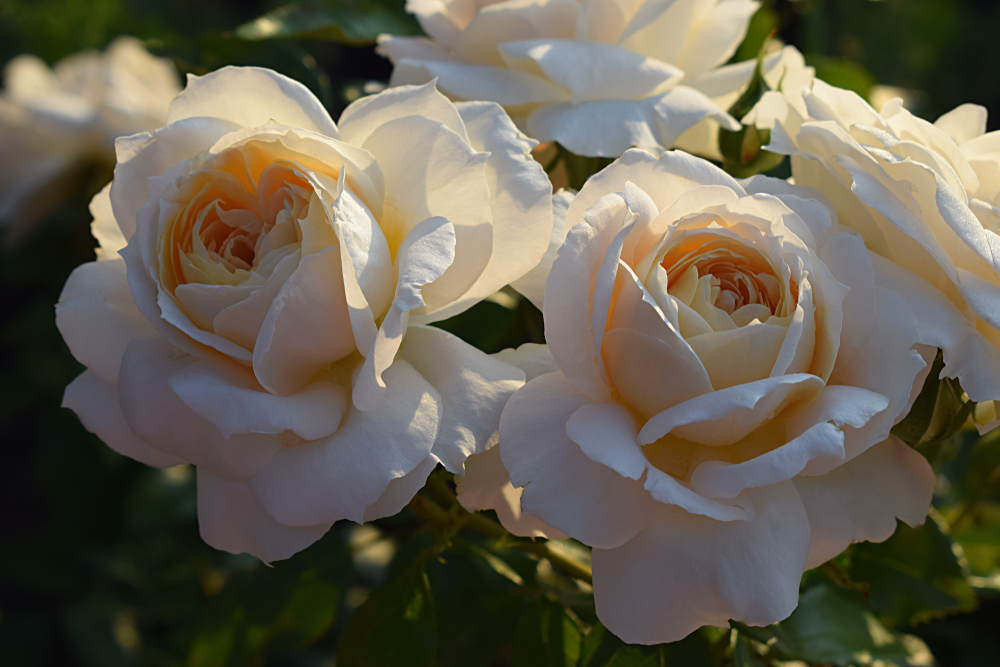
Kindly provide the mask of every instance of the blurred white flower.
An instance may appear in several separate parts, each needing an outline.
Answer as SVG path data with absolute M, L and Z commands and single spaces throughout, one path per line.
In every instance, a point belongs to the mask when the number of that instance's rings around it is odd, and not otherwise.
M 114 142 L 117 137 L 159 128 L 165 120 L 169 104 L 180 90 L 178 74 L 170 60 L 151 56 L 136 38 L 119 36 L 105 52 L 87 51 L 67 57 L 50 68 L 35 56 L 21 55 L 8 62 L 3 73 L 4 88 L 0 95 L 0 168 L 0 221 L 9 242 L 21 237 L 59 200 L 58 181 L 80 162 L 91 160 L 114 164 Z
M 421 83 L 436 78 L 439 88 L 454 99 L 494 101 L 502 105 L 526 133 L 541 141 L 557 141 L 573 153 L 589 156 L 617 157 L 633 145 L 663 149 L 676 145 L 704 148 L 719 125 L 735 130 L 740 127 L 725 111 L 752 76 L 754 61 L 724 66 L 745 36 L 750 19 L 760 4 L 753 0 L 481 0 L 410 0 L 406 8 L 415 15 L 430 38 L 382 35 L 379 48 L 396 66 L 390 84 Z M 684 133 L 703 125 L 688 141 L 677 142 Z M 767 71 L 776 71 L 780 56 L 768 60 Z

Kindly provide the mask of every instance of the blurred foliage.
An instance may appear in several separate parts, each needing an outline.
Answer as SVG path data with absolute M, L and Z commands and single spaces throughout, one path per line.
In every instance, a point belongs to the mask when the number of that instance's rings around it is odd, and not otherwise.
M 0 313 L 0 415 L 5 458 L 0 483 L 0 663 L 21 666 L 228 666 L 431 665 L 463 667 L 690 667 L 771 666 L 793 660 L 815 665 L 927 665 L 984 667 L 1000 662 L 1000 431 L 979 437 L 969 430 L 960 386 L 931 377 L 919 398 L 925 419 L 901 423 L 897 433 L 929 458 L 938 476 L 934 516 L 918 529 L 903 525 L 883 544 L 861 544 L 803 578 L 799 607 L 787 621 L 765 628 L 703 628 L 680 642 L 654 647 L 627 646 L 598 623 L 590 586 L 503 533 L 460 529 L 461 518 L 448 502 L 448 478 L 424 493 L 428 504 L 443 502 L 448 521 L 429 526 L 408 510 L 370 526 L 339 525 L 308 550 L 273 566 L 209 549 L 198 537 L 192 468 L 154 470 L 112 453 L 59 406 L 63 388 L 79 370 L 54 327 L 52 306 L 72 268 L 93 257 L 86 203 L 111 175 L 93 168 L 79 173 L 73 192 L 25 247 L 0 261 L 5 306 Z M 228 63 L 269 66 L 309 85 L 336 117 L 344 106 L 387 78 L 392 68 L 367 45 L 380 30 L 416 31 L 400 0 L 330 0 L 285 9 L 279 0 L 0 0 L 0 62 L 27 51 L 52 62 L 84 48 L 102 48 L 117 34 L 135 34 L 185 73 L 203 73 Z M 990 38 L 1000 22 L 1000 3 L 981 0 L 765 0 L 735 58 L 753 58 L 774 29 L 782 40 L 797 45 L 825 80 L 869 96 L 875 83 L 901 87 L 914 110 L 931 119 L 967 100 L 1000 109 L 1000 55 Z M 439 325 L 489 353 L 545 337 L 540 312 L 513 292 L 503 292 Z M 608 161 L 587 161 L 554 148 L 555 161 L 576 187 Z M 551 546 L 586 564 L 587 550 L 570 541 Z

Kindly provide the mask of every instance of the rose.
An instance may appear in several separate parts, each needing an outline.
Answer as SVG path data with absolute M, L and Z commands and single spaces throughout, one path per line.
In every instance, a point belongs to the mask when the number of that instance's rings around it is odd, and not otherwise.
M 795 182 L 821 191 L 834 206 L 842 223 L 858 231 L 875 254 L 876 281 L 898 292 L 916 313 L 919 342 L 943 349 L 946 376 L 957 377 L 972 400 L 988 403 L 976 414 L 981 426 L 997 418 L 992 402 L 1000 398 L 1000 210 L 1000 133 L 985 134 L 986 109 L 965 104 L 931 124 L 908 113 L 897 98 L 876 112 L 856 94 L 819 82 L 785 97 L 771 94 L 760 102 L 760 121 L 773 125 L 770 150 L 790 155 Z
M 4 69 L 4 90 L 0 96 L 0 153 L 5 157 L 0 169 L 0 223 L 14 236 L 25 233 L 59 198 L 53 196 L 53 182 L 83 160 L 97 160 L 114 164 L 114 138 L 160 127 L 166 118 L 167 106 L 180 90 L 176 70 L 168 59 L 152 57 L 136 38 L 121 37 L 112 42 L 105 53 L 89 51 L 73 55 L 59 62 L 51 70 L 42 60 L 26 54 L 12 59 Z
M 411 0 L 406 8 L 415 15 L 430 38 L 381 36 L 379 49 L 395 64 L 391 84 L 422 83 L 436 77 L 439 88 L 454 99 L 489 100 L 502 104 L 525 132 L 541 141 L 555 141 L 579 155 L 617 157 L 632 145 L 671 148 L 682 134 L 707 119 L 734 131 L 740 127 L 725 111 L 752 76 L 754 61 L 721 67 L 735 52 L 759 3 L 751 0 L 674 0 L 670 2 L 599 0 L 545 0 L 488 2 L 477 0 Z M 709 122 L 691 138 L 697 146 L 708 145 Z M 768 61 L 769 72 L 780 59 Z
M 393 514 L 409 501 L 438 461 L 460 473 L 467 455 L 481 449 L 496 430 L 501 408 L 524 375 L 438 329 L 419 326 L 460 312 L 527 270 L 544 252 L 552 222 L 551 189 L 541 167 L 530 159 L 531 142 L 519 134 L 499 106 L 487 103 L 452 104 L 431 86 L 400 88 L 360 100 L 343 112 L 338 129 L 316 98 L 302 85 L 268 70 L 230 67 L 190 81 L 171 106 L 166 127 L 120 140 L 114 182 L 93 203 L 94 233 L 101 242 L 98 261 L 81 266 L 70 276 L 57 308 L 57 323 L 73 354 L 89 368 L 67 388 L 64 403 L 114 450 L 159 467 L 191 461 L 197 468 L 199 521 L 204 539 L 219 549 L 250 552 L 266 561 L 285 558 L 314 542 L 338 519 L 369 520 Z
M 635 149 L 589 180 L 567 209 L 569 233 L 549 274 L 543 307 L 550 360 L 534 348 L 505 355 L 531 378 L 509 401 L 501 416 L 497 457 L 492 448 L 469 460 L 459 499 L 470 509 L 493 505 L 513 533 L 545 535 L 547 525 L 592 547 L 596 613 L 610 630 L 628 643 L 674 642 L 704 624 L 723 625 L 731 618 L 762 626 L 783 619 L 796 607 L 801 573 L 840 553 L 852 541 L 886 539 L 895 529 L 897 516 L 912 525 L 924 521 L 935 477 L 925 460 L 888 432 L 908 409 L 923 361 L 913 347 L 917 335 L 913 315 L 899 296 L 875 285 L 872 261 L 859 236 L 844 232 L 813 191 L 761 176 L 739 183 L 709 163 L 675 151 L 655 157 Z

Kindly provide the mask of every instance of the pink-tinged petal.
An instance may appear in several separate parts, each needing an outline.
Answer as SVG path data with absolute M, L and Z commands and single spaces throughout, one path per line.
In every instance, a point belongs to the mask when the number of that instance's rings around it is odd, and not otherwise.
M 794 481 L 807 511 L 811 530 L 812 541 L 806 568 L 815 567 L 839 554 L 853 542 L 866 541 L 880 542 L 891 536 L 897 527 L 897 517 L 913 527 L 922 524 L 930 507 L 936 477 L 925 458 L 892 435 L 888 440 L 873 447 L 857 458 L 824 475 L 816 477 L 798 477 Z
M 590 459 L 614 470 L 624 477 L 633 480 L 638 480 L 646 470 L 648 464 L 636 439 L 638 429 L 633 416 L 626 408 L 616 403 L 589 403 L 582 406 L 572 414 L 566 424 L 566 433 Z
M 824 383 L 819 378 L 805 373 L 764 379 L 700 395 L 677 404 L 651 417 L 639 431 L 638 442 L 643 445 L 652 443 L 669 433 L 696 443 L 712 446 L 726 446 L 739 441 L 790 404 L 812 398 L 821 392 Z
M 654 500 L 664 504 L 678 507 L 691 514 L 707 517 L 720 522 L 743 521 L 752 517 L 754 511 L 753 504 L 745 492 L 730 500 L 719 500 L 707 498 L 692 489 L 689 483 L 682 482 L 654 467 L 649 466 L 644 486 Z
M 704 367 L 680 347 L 632 329 L 615 329 L 605 334 L 602 347 L 603 360 L 610 380 L 626 404 L 647 418 L 690 399 L 712 391 L 712 385 Z
M 982 402 L 1000 397 L 1000 350 L 979 333 L 960 310 L 942 293 L 917 275 L 876 255 L 872 256 L 876 284 L 887 288 L 902 298 L 913 312 L 919 342 L 943 349 L 946 364 L 943 375 L 959 378 L 963 388 L 972 400 Z
M 255 434 L 235 435 L 227 440 L 215 426 L 187 407 L 167 383 L 171 375 L 195 362 L 197 358 L 183 354 L 162 338 L 137 339 L 129 344 L 122 361 L 118 384 L 118 394 L 123 416 L 131 429 L 138 437 L 158 449 L 207 469 L 216 475 L 234 481 L 243 481 L 255 475 L 270 463 L 284 442 L 281 436 Z
M 679 640 L 703 625 L 725 626 L 731 618 L 757 627 L 785 619 L 797 606 L 799 585 L 809 549 L 810 531 L 805 509 L 792 483 L 786 482 L 750 492 L 755 513 L 749 520 L 723 522 L 677 509 L 664 516 L 627 543 L 615 549 L 594 548 L 593 559 L 595 600 L 599 619 L 617 636 L 628 643 L 652 644 Z
M 354 384 L 352 401 L 359 410 L 373 410 L 383 399 L 386 392 L 386 384 L 382 376 L 394 361 L 408 327 L 410 312 L 424 306 L 423 291 L 425 286 L 442 276 L 454 260 L 456 243 L 454 227 L 445 218 L 435 217 L 426 220 L 416 226 L 407 236 L 400 248 L 397 260 L 399 275 L 394 300 L 379 329 L 371 349 L 367 351 L 366 360 Z
M 333 138 L 339 138 L 337 127 L 319 100 L 301 83 L 266 68 L 226 66 L 203 76 L 188 75 L 187 87 L 171 102 L 167 120 L 168 125 L 187 118 L 206 117 L 223 119 L 242 127 L 254 127 L 264 125 L 271 120 L 284 124 L 318 132 Z
M 362 523 L 367 507 L 376 503 L 386 491 L 390 482 L 411 472 L 426 460 L 436 439 L 442 412 L 441 400 L 434 388 L 405 361 L 397 360 L 385 373 L 387 392 L 379 406 L 369 411 L 351 409 L 339 430 L 327 439 L 283 448 L 264 470 L 250 480 L 249 485 L 268 513 L 285 525 L 307 526 L 347 519 Z
M 627 479 L 608 467 L 590 459 L 566 434 L 566 424 L 574 412 L 592 401 L 577 390 L 560 372 L 539 376 L 521 388 L 508 403 L 501 417 L 499 446 L 503 464 L 510 474 L 512 485 L 524 488 L 521 498 L 522 511 L 536 516 L 547 524 L 588 545 L 609 548 L 625 543 L 662 514 L 666 508 L 651 499 L 640 482 Z
M 365 508 L 362 521 L 367 522 L 395 515 L 401 511 L 424 485 L 428 476 L 439 462 L 436 456 L 432 454 L 410 472 L 390 481 L 385 491 L 379 499 Z
M 125 238 L 131 240 L 136 230 L 136 217 L 150 195 L 148 180 L 163 173 L 179 163 L 188 160 L 209 149 L 223 136 L 239 129 L 239 125 L 217 118 L 190 118 L 164 127 L 151 134 L 146 133 L 120 138 L 116 142 L 117 162 L 110 195 L 114 216 Z
M 520 501 L 523 489 L 513 487 L 508 474 L 502 463 L 499 449 L 494 442 L 490 447 L 481 453 L 470 456 L 466 463 L 465 474 L 456 476 L 457 498 L 464 508 L 470 512 L 489 509 L 494 510 L 506 530 L 515 535 L 526 537 L 543 537 L 549 539 L 566 539 L 566 535 L 546 524 L 537 517 L 522 512 Z
M 474 150 L 489 153 L 485 166 L 485 174 L 490 193 L 490 209 L 492 220 L 492 253 L 486 268 L 469 290 L 450 306 L 435 312 L 429 319 L 440 320 L 458 313 L 523 275 L 540 261 L 548 246 L 553 222 L 553 211 L 551 197 L 552 186 L 542 167 L 531 157 L 530 150 L 535 144 L 517 129 L 501 107 L 491 103 L 474 102 L 457 104 Z
M 769 486 L 792 479 L 802 471 L 811 460 L 821 457 L 844 458 L 844 433 L 831 423 L 820 423 L 813 426 L 797 437 L 783 445 L 743 463 L 734 464 L 723 461 L 707 461 L 699 465 L 692 474 L 691 485 L 696 492 L 710 498 L 734 498 L 745 490 Z
M 62 406 L 73 411 L 87 430 L 95 434 L 112 449 L 118 453 L 150 466 L 167 467 L 187 463 L 187 461 L 159 450 L 142 440 L 131 430 L 123 417 L 115 385 L 104 381 L 93 371 L 88 370 L 77 377 L 68 385 L 64 393 Z
M 340 385 L 324 381 L 311 382 L 297 392 L 288 396 L 279 396 L 268 393 L 257 381 L 252 370 L 240 365 L 214 360 L 200 360 L 177 371 L 168 378 L 168 385 L 192 411 L 213 424 L 226 439 L 234 435 L 252 433 L 277 435 L 290 431 L 307 441 L 323 438 L 335 432 L 347 407 L 346 393 Z
M 258 380 L 268 390 L 282 396 L 288 396 L 301 390 L 321 368 L 348 355 L 356 349 L 345 293 L 340 248 L 333 246 L 302 258 L 297 269 L 282 287 L 262 324 L 253 353 L 253 368 Z
M 227 307 L 211 311 L 215 313 L 209 325 L 212 331 L 248 350 L 253 350 L 256 344 L 263 325 L 271 308 L 285 284 L 298 268 L 301 260 L 301 253 L 297 251 L 283 258 L 263 284 L 257 287 L 239 288 L 250 292 L 248 296 Z M 204 289 L 211 289 L 217 286 L 198 285 Z M 181 285 L 175 293 L 190 285 Z M 229 286 L 218 286 L 220 289 Z
M 280 524 L 264 511 L 246 483 L 229 481 L 213 474 L 202 468 L 197 469 L 197 500 L 199 528 L 202 539 L 214 548 L 236 554 L 248 553 L 267 563 L 288 558 L 319 540 L 330 529 L 331 523 L 312 526 L 294 527 Z
M 117 382 L 120 364 L 126 348 L 132 340 L 156 335 L 156 331 L 138 310 L 129 290 L 124 259 L 118 259 L 87 263 L 76 268 L 67 280 L 56 306 L 56 324 L 75 358 L 97 374 L 104 381 L 113 384 Z
M 468 142 L 468 137 L 465 126 L 454 104 L 438 91 L 433 82 L 418 86 L 401 86 L 389 89 L 378 94 L 360 98 L 346 108 L 340 118 L 341 140 L 356 146 L 362 146 L 377 128 L 391 121 L 412 116 L 418 116 L 441 123 Z
M 430 327 L 414 326 L 409 328 L 399 351 L 399 358 L 406 360 L 438 391 L 442 401 L 443 413 L 437 439 L 432 452 L 448 471 L 461 475 L 467 456 L 483 451 L 491 437 L 498 431 L 501 411 L 515 391 L 524 384 L 524 373 L 518 368 L 485 354 L 448 332 Z

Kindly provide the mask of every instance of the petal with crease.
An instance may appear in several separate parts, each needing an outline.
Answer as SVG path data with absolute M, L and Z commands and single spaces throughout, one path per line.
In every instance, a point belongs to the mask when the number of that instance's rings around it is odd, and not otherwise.
M 248 553 L 267 563 L 288 558 L 319 540 L 330 527 L 330 523 L 312 526 L 294 527 L 280 524 L 264 511 L 246 483 L 229 481 L 214 475 L 201 467 L 197 469 L 197 499 L 199 528 L 202 539 L 215 548 L 235 554 Z
M 793 484 L 787 482 L 751 492 L 755 513 L 751 520 L 723 522 L 673 509 L 627 543 L 615 549 L 595 548 L 593 554 L 594 588 L 598 617 L 616 636 L 629 643 L 653 644 L 680 640 L 703 625 L 727 626 L 730 618 L 758 627 L 785 619 L 797 606 L 799 585 L 809 549 L 810 531 L 806 512 Z

